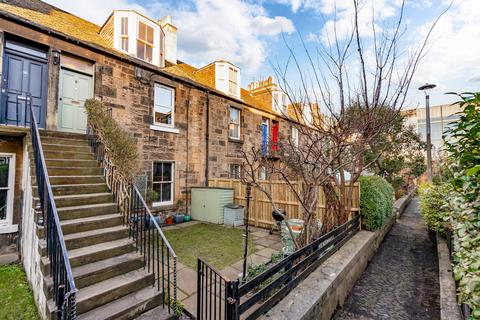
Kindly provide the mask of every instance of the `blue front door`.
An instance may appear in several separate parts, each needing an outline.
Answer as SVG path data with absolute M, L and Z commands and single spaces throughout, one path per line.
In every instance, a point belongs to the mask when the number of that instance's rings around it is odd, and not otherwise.
M 3 67 L 3 73 L 1 93 L 0 122 L 4 124 L 21 126 L 28 125 L 30 121 L 29 112 L 30 103 L 35 113 L 39 126 L 45 128 L 47 87 L 47 52 L 30 46 L 7 40 L 5 48 Z

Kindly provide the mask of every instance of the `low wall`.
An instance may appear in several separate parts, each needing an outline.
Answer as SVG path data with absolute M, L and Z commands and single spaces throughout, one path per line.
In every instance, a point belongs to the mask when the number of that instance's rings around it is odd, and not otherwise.
M 295 288 L 279 303 L 263 316 L 262 319 L 318 319 L 327 320 L 331 318 L 338 305 L 343 305 L 350 291 L 365 269 L 381 243 L 396 221 L 397 215 L 401 215 L 413 196 L 413 192 L 395 203 L 396 213 L 378 230 L 374 232 L 362 230 L 354 236 Z
M 440 297 L 441 319 L 444 320 L 459 320 L 463 319 L 456 298 L 456 288 L 452 270 L 452 265 L 449 254 L 449 250 L 445 239 L 437 235 L 437 248 L 439 268 Z
M 416 192 L 416 188 L 414 188 L 414 189 L 404 196 L 395 201 L 394 205 L 394 209 L 397 217 L 398 218 L 401 216 L 408 205 L 415 194 Z

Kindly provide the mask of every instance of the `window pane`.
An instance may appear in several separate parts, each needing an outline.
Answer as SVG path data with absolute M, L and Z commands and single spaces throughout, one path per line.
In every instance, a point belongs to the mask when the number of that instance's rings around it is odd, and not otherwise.
M 234 123 L 239 124 L 240 120 L 239 117 L 239 113 L 240 113 L 238 109 L 234 108 L 230 108 L 230 121 Z
M 162 184 L 160 183 L 154 183 L 153 186 L 153 191 L 151 197 L 153 202 L 160 202 L 161 200 L 161 188 Z
M 154 42 L 154 29 L 151 27 L 147 26 L 147 42 L 151 44 L 155 43 Z
M 140 41 L 137 40 L 137 57 L 144 60 L 145 58 L 145 44 L 144 44 Z
M 156 85 L 155 88 L 154 98 L 155 112 L 155 123 L 172 124 L 173 105 L 172 104 L 174 91 L 171 89 Z
M 0 157 L 0 187 L 8 187 L 9 169 L 10 158 L 8 157 Z
M 239 125 L 237 125 L 233 123 L 231 123 L 229 127 L 229 135 L 231 138 L 235 138 L 239 139 L 240 138 L 239 129 Z
M 149 62 L 152 62 L 153 52 L 153 48 L 151 46 L 145 45 L 146 47 L 145 60 Z
M 171 201 L 172 199 L 172 184 L 170 183 L 164 183 L 163 185 L 162 183 L 161 201 L 164 202 Z
M 124 37 L 122 37 L 121 40 L 121 49 L 125 51 L 128 51 L 128 38 Z
M 172 176 L 172 163 L 163 163 L 163 168 L 162 181 L 173 181 Z
M 154 182 L 163 181 L 161 180 L 162 174 L 162 167 L 163 163 L 154 163 L 153 170 L 153 180 Z
M 127 35 L 128 33 L 128 18 L 126 17 L 122 17 L 121 20 L 121 35 Z
M 146 41 L 146 27 L 147 27 L 145 23 L 141 22 L 139 22 L 139 25 L 138 38 L 143 40 Z
M 0 190 L 0 220 L 5 220 L 7 216 L 7 206 L 8 190 Z

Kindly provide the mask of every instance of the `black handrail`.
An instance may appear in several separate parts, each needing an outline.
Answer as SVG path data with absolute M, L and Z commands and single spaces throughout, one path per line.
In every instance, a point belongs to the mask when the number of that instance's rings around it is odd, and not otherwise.
M 123 222 L 129 229 L 129 237 L 135 241 L 136 251 L 142 255 L 144 260 L 144 268 L 153 273 L 153 285 L 157 284 L 158 290 L 162 290 L 164 297 L 162 304 L 163 306 L 167 305 L 169 314 L 173 310 L 176 315 L 178 309 L 177 294 L 177 256 L 151 212 L 140 192 L 134 184 L 126 182 L 117 174 L 117 170 L 110 160 L 108 151 L 95 130 L 88 126 L 87 131 L 88 140 L 97 160 L 103 168 L 105 178 L 108 186 L 111 191 L 123 217 Z M 111 117 L 111 111 L 107 110 L 106 114 Z
M 50 263 L 50 272 L 53 282 L 53 298 L 56 307 L 57 319 L 76 319 L 76 289 L 62 230 L 51 186 L 45 161 L 39 132 L 35 115 L 30 105 L 30 130 L 35 164 L 36 178 L 40 203 L 45 230 L 47 249 L 47 253 Z

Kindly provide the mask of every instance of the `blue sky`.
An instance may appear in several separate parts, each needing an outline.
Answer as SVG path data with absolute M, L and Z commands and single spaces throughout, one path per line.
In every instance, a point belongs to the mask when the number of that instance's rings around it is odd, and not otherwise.
M 273 74 L 271 63 L 284 63 L 288 57 L 285 40 L 303 60 L 300 34 L 304 39 L 308 49 L 313 53 L 320 45 L 324 45 L 334 20 L 337 24 L 337 31 L 346 33 L 351 23 L 352 0 L 274 0 L 252 1 L 230 0 L 112 0 L 108 1 L 88 0 L 77 1 L 65 0 L 47 0 L 47 2 L 101 25 L 113 9 L 135 9 L 154 19 L 159 19 L 166 15 L 172 15 L 174 24 L 178 27 L 178 39 L 179 59 L 196 66 L 201 66 L 217 59 L 227 59 L 242 68 L 242 83 L 244 87 L 250 82 Z M 424 97 L 416 88 L 427 81 L 435 83 L 439 86 L 431 94 L 432 105 L 453 101 L 442 93 L 449 91 L 478 91 L 480 76 L 480 30 L 476 21 L 480 15 L 480 0 L 455 0 L 451 8 L 438 24 L 429 44 L 429 51 L 423 60 L 413 80 L 411 90 L 406 103 L 407 107 L 423 105 Z M 430 24 L 449 4 L 451 0 L 407 0 L 405 12 L 406 30 L 401 43 L 403 51 L 418 46 Z M 399 14 L 401 0 L 360 0 L 366 31 L 371 21 L 368 17 L 374 7 L 377 27 L 387 27 Z M 295 72 L 288 72 L 292 82 L 298 78 Z M 365 41 L 368 42 L 369 36 L 365 31 Z

